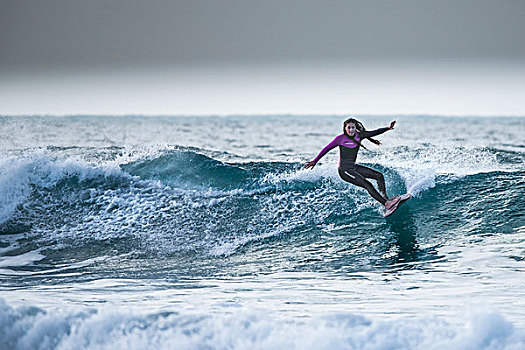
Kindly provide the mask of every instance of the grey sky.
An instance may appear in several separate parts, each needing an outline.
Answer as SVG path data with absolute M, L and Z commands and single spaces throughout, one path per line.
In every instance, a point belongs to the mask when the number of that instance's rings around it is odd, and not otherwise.
M 148 114 L 167 115 L 316 113 L 483 115 L 525 115 L 525 0 L 321 0 L 41 0 L 0 0 L 0 115 L 54 114 Z
M 338 60 L 427 59 L 498 59 L 523 60 L 525 55 L 525 0 L 476 1 L 456 0 L 345 1 L 279 0 L 189 0 L 185 1 L 147 0 L 52 0 L 40 1 L 18 0 L 0 0 L 0 63 L 4 68 L 16 65 L 36 67 L 43 66 L 92 66 L 120 64 L 164 64 L 262 62 L 308 62 Z

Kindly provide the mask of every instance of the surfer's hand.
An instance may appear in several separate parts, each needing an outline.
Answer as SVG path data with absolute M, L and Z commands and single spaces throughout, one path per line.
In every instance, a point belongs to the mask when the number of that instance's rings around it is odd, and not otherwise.
M 392 121 L 390 124 L 389 129 L 392 130 L 394 129 L 394 124 L 395 126 L 396 121 Z
M 312 161 L 308 162 L 307 162 L 304 167 L 307 169 L 312 168 L 316 165 L 316 162 Z

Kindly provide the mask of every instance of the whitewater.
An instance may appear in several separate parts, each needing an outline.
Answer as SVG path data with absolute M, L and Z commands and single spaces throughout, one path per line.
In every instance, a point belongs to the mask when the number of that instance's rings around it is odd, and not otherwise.
M 388 194 L 413 193 L 413 197 L 389 218 L 383 218 L 381 206 L 363 190 L 342 181 L 337 174 L 338 149 L 328 153 L 312 171 L 303 167 L 342 130 L 342 123 L 348 116 L 335 115 L 197 116 L 0 116 L 0 349 L 482 349 L 525 349 L 525 117 L 356 116 L 370 131 L 398 120 L 395 129 L 377 137 L 383 143 L 380 147 L 365 141 L 356 161 L 384 173 Z

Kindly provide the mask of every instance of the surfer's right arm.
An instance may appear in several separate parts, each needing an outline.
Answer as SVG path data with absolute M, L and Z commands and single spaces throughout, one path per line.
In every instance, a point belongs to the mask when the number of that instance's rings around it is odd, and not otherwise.
M 305 166 L 306 169 L 313 168 L 322 157 L 327 153 L 340 144 L 343 135 L 338 136 L 331 142 L 321 150 L 319 154 L 315 157 L 315 159 L 311 161 L 306 163 Z

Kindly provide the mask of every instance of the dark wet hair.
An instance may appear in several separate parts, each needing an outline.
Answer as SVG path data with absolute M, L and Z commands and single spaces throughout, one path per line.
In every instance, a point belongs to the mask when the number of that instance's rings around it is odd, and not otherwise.
M 359 121 L 353 118 L 348 118 L 350 119 L 345 120 L 343 124 L 343 133 L 357 144 L 361 146 L 366 149 L 368 149 L 363 145 L 362 145 L 360 141 L 355 140 L 355 137 L 350 136 L 346 131 L 346 126 L 351 123 L 355 124 L 357 133 L 360 133 L 366 130 L 362 123 Z M 380 141 L 369 137 L 368 140 L 378 145 L 382 144 L 381 143 Z

